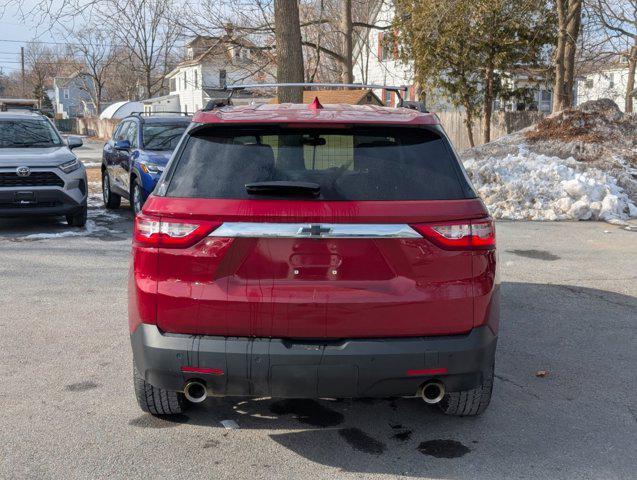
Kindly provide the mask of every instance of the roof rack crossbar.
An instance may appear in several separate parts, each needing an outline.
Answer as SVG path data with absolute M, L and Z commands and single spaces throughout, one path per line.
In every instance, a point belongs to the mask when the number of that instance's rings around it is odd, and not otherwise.
M 225 89 L 230 91 L 230 98 L 233 94 L 236 91 L 267 88 L 290 87 L 316 88 L 339 88 L 374 89 L 372 90 L 382 89 L 395 92 L 398 96 L 399 100 L 399 105 L 403 105 L 403 98 L 400 92 L 407 93 L 409 86 L 398 86 L 374 84 L 353 84 L 331 83 L 271 83 L 267 84 L 238 84 L 225 86 Z
M 192 114 L 187 112 L 179 111 L 157 111 L 149 112 L 133 111 L 135 112 L 131 112 L 130 116 L 150 116 L 162 114 L 177 114 L 187 116 L 191 116 Z

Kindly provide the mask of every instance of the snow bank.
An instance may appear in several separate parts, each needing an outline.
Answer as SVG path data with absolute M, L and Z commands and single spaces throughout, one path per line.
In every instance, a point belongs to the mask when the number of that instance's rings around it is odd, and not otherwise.
M 637 207 L 618 184 L 616 178 L 599 169 L 583 165 L 572 157 L 565 159 L 532 152 L 520 144 L 518 154 L 508 154 L 503 157 L 486 156 L 481 158 L 466 158 L 463 163 L 472 181 L 494 218 L 520 220 L 602 220 L 614 223 L 623 223 L 630 218 L 637 218 Z

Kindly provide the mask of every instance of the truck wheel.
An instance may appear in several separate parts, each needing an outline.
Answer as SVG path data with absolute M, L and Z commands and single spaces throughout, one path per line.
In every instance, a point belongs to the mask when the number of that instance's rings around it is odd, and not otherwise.
M 66 220 L 68 225 L 72 227 L 85 227 L 87 220 L 87 206 L 85 203 L 77 213 L 73 214 L 66 215 Z
M 184 406 L 184 395 L 180 392 L 170 391 L 155 387 L 145 381 L 134 366 L 134 388 L 138 404 L 143 411 L 156 415 L 169 415 L 182 413 Z
M 105 207 L 109 209 L 116 209 L 120 207 L 121 201 L 121 196 L 116 194 L 111 191 L 110 183 L 110 179 L 107 171 L 102 172 L 102 187 L 103 199 Z
M 460 416 L 476 416 L 482 414 L 488 406 L 491 400 L 493 383 L 493 368 L 485 375 L 482 384 L 474 389 L 456 392 L 446 393 L 439 405 L 442 411 L 447 415 Z

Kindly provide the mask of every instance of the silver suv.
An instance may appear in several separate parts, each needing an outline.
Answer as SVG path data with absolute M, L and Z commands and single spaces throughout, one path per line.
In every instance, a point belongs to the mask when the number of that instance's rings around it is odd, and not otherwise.
M 66 140 L 62 138 L 52 122 L 45 116 L 31 111 L 18 110 L 0 112 L 0 217 L 12 217 L 30 215 L 65 215 L 69 226 L 83 227 L 87 219 L 87 197 L 88 185 L 85 167 L 70 150 L 84 145 L 81 138 L 70 136 Z

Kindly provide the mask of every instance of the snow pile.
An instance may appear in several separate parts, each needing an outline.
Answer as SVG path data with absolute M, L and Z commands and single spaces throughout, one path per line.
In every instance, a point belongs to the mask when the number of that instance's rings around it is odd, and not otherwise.
M 495 218 L 539 220 L 602 220 L 621 224 L 637 215 L 637 114 L 623 114 L 613 101 L 603 99 L 584 103 L 578 107 L 553 114 L 532 126 L 489 143 L 463 152 L 462 159 L 477 189 Z
M 495 218 L 521 220 L 603 220 L 615 223 L 622 223 L 632 217 L 637 219 L 637 207 L 618 184 L 615 177 L 597 168 L 584 167 L 572 157 L 565 159 L 532 152 L 521 144 L 517 154 L 510 153 L 502 157 L 467 158 L 464 163 L 474 185 L 485 202 L 490 212 Z

